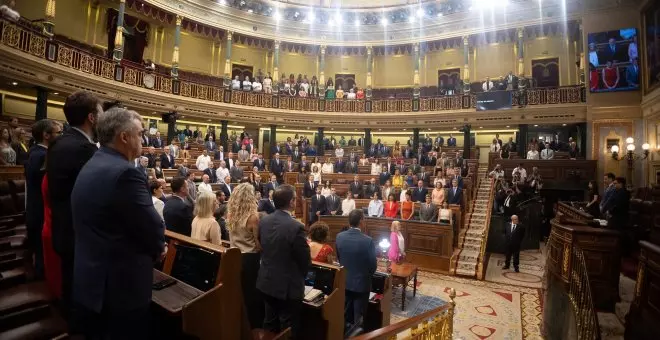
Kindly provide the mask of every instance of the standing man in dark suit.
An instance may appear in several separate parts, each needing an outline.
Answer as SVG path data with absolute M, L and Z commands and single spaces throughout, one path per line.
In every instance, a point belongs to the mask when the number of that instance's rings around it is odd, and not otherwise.
M 291 326 L 292 339 L 301 339 L 301 318 L 302 300 L 304 296 L 304 281 L 311 263 L 310 251 L 304 229 L 304 225 L 293 218 L 290 213 L 295 207 L 295 189 L 289 185 L 283 185 L 273 193 L 273 199 L 276 211 L 263 218 L 259 222 L 259 239 L 262 247 L 261 262 L 256 287 L 264 294 L 265 306 L 265 312 L 264 329 L 276 333 Z
M 141 154 L 142 118 L 135 112 L 120 108 L 113 108 L 98 116 L 98 136 L 101 148 L 86 164 L 81 170 L 71 194 L 73 224 L 75 232 L 74 299 L 77 317 L 84 335 L 89 339 L 143 339 L 149 337 L 149 308 L 151 301 L 154 262 L 166 254 L 163 222 L 153 206 L 151 195 L 147 188 L 147 181 L 130 162 Z
M 353 196 L 355 198 L 359 198 L 362 196 L 362 192 L 363 188 L 362 184 L 359 180 L 359 176 L 355 175 L 354 177 L 354 181 L 349 185 L 349 190 Z
M 447 140 L 447 146 L 451 147 L 455 147 L 456 145 L 456 138 L 455 138 L 450 134 L 449 138 Z
M 376 182 L 375 178 L 371 178 L 369 184 L 367 184 L 364 188 L 364 195 L 365 197 L 369 197 L 371 198 L 376 192 L 380 197 L 381 191 L 380 187 L 376 184 Z M 388 199 L 386 198 L 380 198 L 383 199 Z
M 449 204 L 462 205 L 462 189 L 458 187 L 458 182 L 455 178 L 453 179 L 452 180 L 452 187 L 448 189 L 448 194 L 447 203 Z
M 437 222 L 438 209 L 435 204 L 432 203 L 431 199 L 431 195 L 427 194 L 425 198 L 425 203 L 420 203 L 419 218 L 420 221 L 433 222 Z
M 424 186 L 424 182 L 422 180 L 418 180 L 417 187 L 413 190 L 412 191 L 412 201 L 415 202 L 424 202 L 425 198 L 428 193 L 428 189 Z
M 238 136 L 232 144 L 232 146 L 231 151 L 234 153 L 238 153 L 241 149 L 241 140 Z
M 179 177 L 174 177 L 171 182 L 172 195 L 165 204 L 163 212 L 163 216 L 166 228 L 171 231 L 187 236 L 191 237 L 191 228 L 193 217 L 193 207 L 186 201 L 189 193 L 188 187 L 188 183 L 185 178 Z
M 389 179 L 390 181 L 391 176 L 390 172 L 388 170 L 386 165 L 383 165 L 382 171 L 379 176 L 379 182 L 381 186 L 385 184 Z
M 232 182 L 239 183 L 243 179 L 244 175 L 244 171 L 240 164 L 240 161 L 236 160 L 233 166 L 229 170 L 232 181 Z
M 356 209 L 349 214 L 349 229 L 338 234 L 336 238 L 336 244 L 337 256 L 341 266 L 346 267 L 345 316 L 345 322 L 349 323 L 353 325 L 359 322 L 366 311 L 368 303 L 372 277 L 377 268 L 375 244 L 372 238 L 362 233 L 364 214 L 362 210 Z
M 327 210 L 326 201 L 325 197 L 321 193 L 321 187 L 317 185 L 316 189 L 316 193 L 311 199 L 309 219 L 310 224 L 311 224 L 319 220 L 319 216 L 325 215 Z
M 274 213 L 275 209 L 273 198 L 273 190 L 269 190 L 268 193 L 268 197 L 262 198 L 259 202 L 257 211 L 261 212 L 261 211 L 265 212 L 268 214 Z
M 265 169 L 265 162 L 262 154 L 259 154 L 257 160 L 256 158 L 253 162 L 253 167 L 257 167 L 259 171 L 264 171 Z
M 308 180 L 304 185 L 303 192 L 303 196 L 306 198 L 311 198 L 316 192 L 316 188 L 318 185 L 314 182 L 313 178 L 313 174 L 308 176 Z
M 55 252 L 60 256 L 62 273 L 62 296 L 65 316 L 70 319 L 74 256 L 74 243 L 75 239 L 71 208 L 71 193 L 79 173 L 82 168 L 98 149 L 94 141 L 96 124 L 99 115 L 102 111 L 101 103 L 96 96 L 88 92 L 80 91 L 69 96 L 66 100 L 63 110 L 70 128 L 50 145 L 48 149 L 46 171 L 48 178 L 49 201 L 51 201 L 53 245 Z
M 211 183 L 217 183 L 218 178 L 217 177 L 217 173 L 215 168 L 214 170 L 214 164 L 212 161 L 210 164 L 209 162 L 209 167 L 204 170 L 203 173 L 204 174 L 208 175 L 210 184 Z
M 280 160 L 280 156 L 279 153 L 275 153 L 274 159 L 271 159 L 270 164 L 270 172 L 276 176 L 278 181 L 279 182 L 283 182 L 284 167 L 284 163 Z
M 334 172 L 337 173 L 343 173 L 345 172 L 346 162 L 344 162 L 343 157 L 338 157 L 337 160 L 334 165 Z
M 444 146 L 444 139 L 441 135 L 437 135 L 439 136 L 435 139 L 435 141 L 440 147 Z
M 412 164 L 410 165 L 409 169 L 411 169 L 413 174 L 416 174 L 420 172 L 421 171 L 421 167 L 418 162 L 418 159 L 416 158 L 412 160 Z
M 502 269 L 505 270 L 510 269 L 511 257 L 513 257 L 513 264 L 515 272 L 519 272 L 519 263 L 520 247 L 525 233 L 525 229 L 523 225 L 519 223 L 518 215 L 511 215 L 511 222 L 506 224 L 504 229 L 506 254 L 505 265 Z
M 430 174 L 422 167 L 420 172 L 417 175 L 419 180 L 423 181 L 425 187 L 429 187 L 430 183 Z
M 175 166 L 175 161 L 174 157 L 170 152 L 172 151 L 167 151 L 169 152 L 165 152 L 161 153 L 160 157 L 161 167 L 163 169 L 173 169 Z
M 265 186 L 265 192 L 274 191 L 279 187 L 279 184 L 276 176 L 275 175 L 271 175 L 270 178 L 271 178 L 270 182 L 266 183 Z
M 612 196 L 616 189 L 615 186 L 615 180 L 616 176 L 611 172 L 604 175 L 604 183 L 605 189 L 603 193 L 603 196 L 600 203 L 600 209 L 602 215 L 607 211 L 610 210 L 612 202 L 610 200 Z
M 346 173 L 350 173 L 357 174 L 359 170 L 357 160 L 356 162 L 355 158 L 351 158 L 349 162 L 346 165 L 343 172 Z
M 44 218 L 44 207 L 41 186 L 44 175 L 44 169 L 46 156 L 49 145 L 62 133 L 62 126 L 59 122 L 49 119 L 43 119 L 33 124 L 31 129 L 35 144 L 30 148 L 27 161 L 24 165 L 25 171 L 26 195 L 26 226 L 28 234 L 28 240 L 30 249 L 34 255 L 35 271 L 36 278 L 40 279 L 44 276 L 42 233 Z
M 229 175 L 222 179 L 220 181 L 220 190 L 224 193 L 226 198 L 229 199 L 231 195 L 232 191 L 231 184 L 231 178 Z
M 282 153 L 281 152 L 281 148 L 279 144 L 277 143 L 275 143 L 271 148 L 271 154 L 273 155 Z
M 330 195 L 326 197 L 326 210 L 329 215 L 341 215 L 342 213 L 341 207 L 342 203 L 342 201 L 340 197 L 336 194 L 336 190 L 334 187 L 331 189 L 331 193 Z
M 152 146 L 155 148 L 162 149 L 163 147 L 163 142 L 160 136 L 160 132 L 156 131 L 155 136 L 155 137 L 151 139 L 150 144 Z

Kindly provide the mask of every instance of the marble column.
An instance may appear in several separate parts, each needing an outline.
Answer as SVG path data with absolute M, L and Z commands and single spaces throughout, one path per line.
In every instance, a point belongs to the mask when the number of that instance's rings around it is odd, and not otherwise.
M 413 128 L 413 144 L 412 149 L 411 151 L 415 154 L 416 154 L 419 147 L 419 143 L 420 137 L 419 138 L 420 129 L 418 128 Z
M 325 44 L 320 46 L 319 69 L 319 91 L 320 93 L 324 93 L 326 83 L 325 78 L 325 64 L 326 48 Z M 334 81 L 333 79 L 333 83 L 334 85 Z
M 231 84 L 231 62 L 232 44 L 232 40 L 233 32 L 231 31 L 227 31 L 226 50 L 225 64 L 224 71 L 224 83 L 225 87 L 229 87 Z
M 524 28 L 520 27 L 521 28 L 517 28 L 517 47 L 518 69 L 518 75 L 520 76 L 524 76 L 524 45 L 523 41 L 524 35 Z
M 37 93 L 36 107 L 35 116 L 35 121 L 43 120 L 47 118 L 47 110 L 48 90 L 41 87 L 36 87 Z
M 420 62 L 420 47 L 419 43 L 413 43 L 413 65 L 414 69 L 413 80 L 413 97 L 419 97 L 420 93 L 420 78 L 419 74 Z
M 174 48 L 172 58 L 172 62 L 171 75 L 174 79 L 178 78 L 179 56 L 179 51 L 181 32 L 181 27 L 182 19 L 181 15 L 176 17 L 176 22 L 174 38 Z
M 228 121 L 226 120 L 221 120 L 221 128 L 220 139 L 220 143 L 224 150 L 224 151 L 228 151 L 229 150 L 228 137 Z
M 56 10 L 56 0 L 46 0 L 45 16 L 45 20 L 43 24 L 43 33 L 51 38 L 54 34 L 54 26 L 53 19 L 55 18 Z M 120 0 L 120 10 L 123 8 L 125 0 Z
M 586 84 L 585 73 L 585 66 L 589 63 L 585 59 L 584 45 L 583 40 L 583 26 L 581 22 L 579 25 L 579 35 L 577 43 L 577 49 L 579 52 L 579 59 L 580 63 L 578 76 L 578 80 L 579 84 Z
M 270 126 L 270 149 L 273 150 L 273 147 L 277 145 L 277 125 L 273 124 L 271 125 Z M 274 154 L 270 154 L 270 159 L 274 159 Z
M 370 147 L 371 147 L 372 141 L 371 129 L 369 128 L 365 128 L 364 131 L 364 140 L 363 145 L 364 149 L 364 153 L 367 154 Z
M 124 38 L 123 35 L 124 29 L 123 25 L 124 21 L 125 5 L 125 0 L 120 0 L 120 2 L 116 26 L 116 31 L 114 41 L 113 59 L 116 63 L 120 63 L 123 57 Z
M 280 41 L 275 40 L 274 44 L 273 61 L 273 72 L 272 76 L 273 82 L 273 86 L 276 86 L 278 80 L 280 79 L 279 74 L 279 61 L 280 45 Z
M 464 84 L 468 84 L 470 83 L 470 79 L 469 58 L 469 36 L 463 36 L 463 45 L 464 61 L 463 80 Z
M 373 60 L 373 51 L 372 46 L 367 46 L 367 73 L 365 86 L 366 88 L 366 97 L 371 99 L 372 95 L 372 82 Z
M 325 152 L 324 145 L 324 140 L 323 142 L 324 136 L 324 129 L 323 127 L 319 127 L 318 129 L 317 136 L 318 136 L 317 141 L 317 150 L 316 154 L 319 156 L 324 156 L 324 150 Z

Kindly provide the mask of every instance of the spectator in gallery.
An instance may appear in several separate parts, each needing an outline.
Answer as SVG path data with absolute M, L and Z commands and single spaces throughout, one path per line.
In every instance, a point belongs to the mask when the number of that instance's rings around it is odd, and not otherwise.
M 249 76 L 246 75 L 242 84 L 242 87 L 243 91 L 248 91 L 248 92 L 252 90 L 252 84 L 250 80 Z
M 544 150 L 542 150 L 540 155 L 541 159 L 546 160 L 550 160 L 554 159 L 555 153 L 554 155 L 554 151 L 550 146 L 550 144 L 546 142 L 545 145 L 546 146 Z
M 499 153 L 501 149 L 501 146 L 497 139 L 493 139 L 492 143 L 490 146 L 490 152 L 493 153 Z
M 635 59 L 631 59 L 631 65 L 628 66 L 626 70 L 626 83 L 627 81 L 629 87 L 638 87 L 639 85 L 639 70 L 638 61 L 635 57 Z
M 9 21 L 14 22 L 18 22 L 20 19 L 20 14 L 14 9 L 15 5 L 15 1 L 13 0 L 9 0 L 6 5 L 4 5 L 0 6 L 0 17 Z
M 341 85 L 338 85 L 337 87 L 336 94 L 336 98 L 339 99 L 343 99 L 344 97 L 344 92 Z
M 493 82 L 491 81 L 489 77 L 486 77 L 486 80 L 485 80 L 482 85 L 482 89 L 485 93 L 486 92 L 493 90 L 494 86 Z
M 234 79 L 232 81 L 232 90 L 240 90 L 241 86 L 241 82 L 238 75 L 236 75 Z
M 528 152 L 527 155 L 527 159 L 532 160 L 538 160 L 539 158 L 539 151 L 536 149 L 532 147 L 530 147 Z
M 607 60 L 606 67 L 602 69 L 602 76 L 603 84 L 607 90 L 615 89 L 618 85 L 620 79 L 619 76 L 618 67 L 613 66 L 612 60 Z

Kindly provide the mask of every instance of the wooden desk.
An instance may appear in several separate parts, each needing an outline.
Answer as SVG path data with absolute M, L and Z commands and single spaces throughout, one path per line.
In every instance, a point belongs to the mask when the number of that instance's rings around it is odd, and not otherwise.
M 318 262 L 313 262 L 312 266 L 321 267 L 335 271 L 332 293 L 326 296 L 325 300 L 320 305 L 303 302 L 303 306 L 301 311 L 302 339 L 314 339 L 337 340 L 343 339 L 344 325 L 345 282 L 345 268 Z
M 449 272 L 450 261 L 453 251 L 452 240 L 453 242 L 453 231 L 451 226 L 447 224 L 413 221 L 400 220 L 402 229 L 406 244 L 406 252 L 407 256 L 406 260 L 422 268 L 445 273 Z M 373 238 L 376 244 L 384 238 L 389 240 L 390 232 L 390 227 L 393 219 L 383 218 L 375 218 L 365 217 L 365 228 L 363 232 Z M 343 228 L 348 226 L 348 216 L 334 216 L 324 215 L 319 219 L 329 225 L 328 244 L 335 248 L 335 240 L 337 235 Z
M 400 264 L 393 263 L 391 266 L 392 283 L 394 286 L 401 285 L 402 289 L 401 310 L 404 311 L 405 309 L 406 289 L 409 285 L 411 278 L 413 281 L 413 297 L 416 297 L 417 275 L 418 269 L 416 265 L 408 263 L 404 263 Z
M 203 292 L 179 280 L 174 279 L 178 282 L 177 283 L 161 290 L 152 290 L 152 302 L 163 308 L 163 309 L 172 314 L 177 314 L 181 312 L 184 306 L 197 297 L 203 294 Z M 153 271 L 153 284 L 172 277 L 155 269 Z
M 580 183 L 596 177 L 597 160 L 537 160 L 515 159 L 499 159 L 495 162 L 501 165 L 507 179 L 511 179 L 513 170 L 521 163 L 526 170 L 528 177 L 531 173 L 533 167 L 538 167 L 540 175 L 545 183 L 551 182 L 566 183 Z M 496 164 L 489 164 L 488 173 L 492 170 Z
M 368 307 L 363 319 L 363 328 L 365 332 L 370 332 L 390 325 L 392 297 L 392 276 L 386 273 L 378 272 L 372 276 L 372 292 L 376 292 L 378 297 L 380 293 L 380 298 L 375 298 L 369 301 Z

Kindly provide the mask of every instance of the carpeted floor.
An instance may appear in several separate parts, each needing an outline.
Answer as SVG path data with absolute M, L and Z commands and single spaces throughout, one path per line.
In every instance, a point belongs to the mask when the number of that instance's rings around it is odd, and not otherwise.
M 405 312 L 400 311 L 400 293 L 395 288 L 392 308 L 391 323 L 395 323 L 417 314 L 434 305 L 439 305 L 444 301 L 449 302 L 448 294 L 451 288 L 456 289 L 456 310 L 454 320 L 454 338 L 466 340 L 503 339 L 542 339 L 540 334 L 541 312 L 541 303 L 538 289 L 510 285 L 501 283 L 480 281 L 426 272 L 418 272 L 418 282 L 417 299 L 412 299 L 412 291 L 408 289 L 407 294 L 408 298 Z
M 488 281 L 508 284 L 522 286 L 532 288 L 542 288 L 543 277 L 545 269 L 546 254 L 545 251 L 545 246 L 542 242 L 539 250 L 526 250 L 521 252 L 520 257 L 519 274 L 513 270 L 513 266 L 511 263 L 511 269 L 507 270 L 502 269 L 505 263 L 505 255 L 501 254 L 491 254 L 488 264 L 485 280 Z

